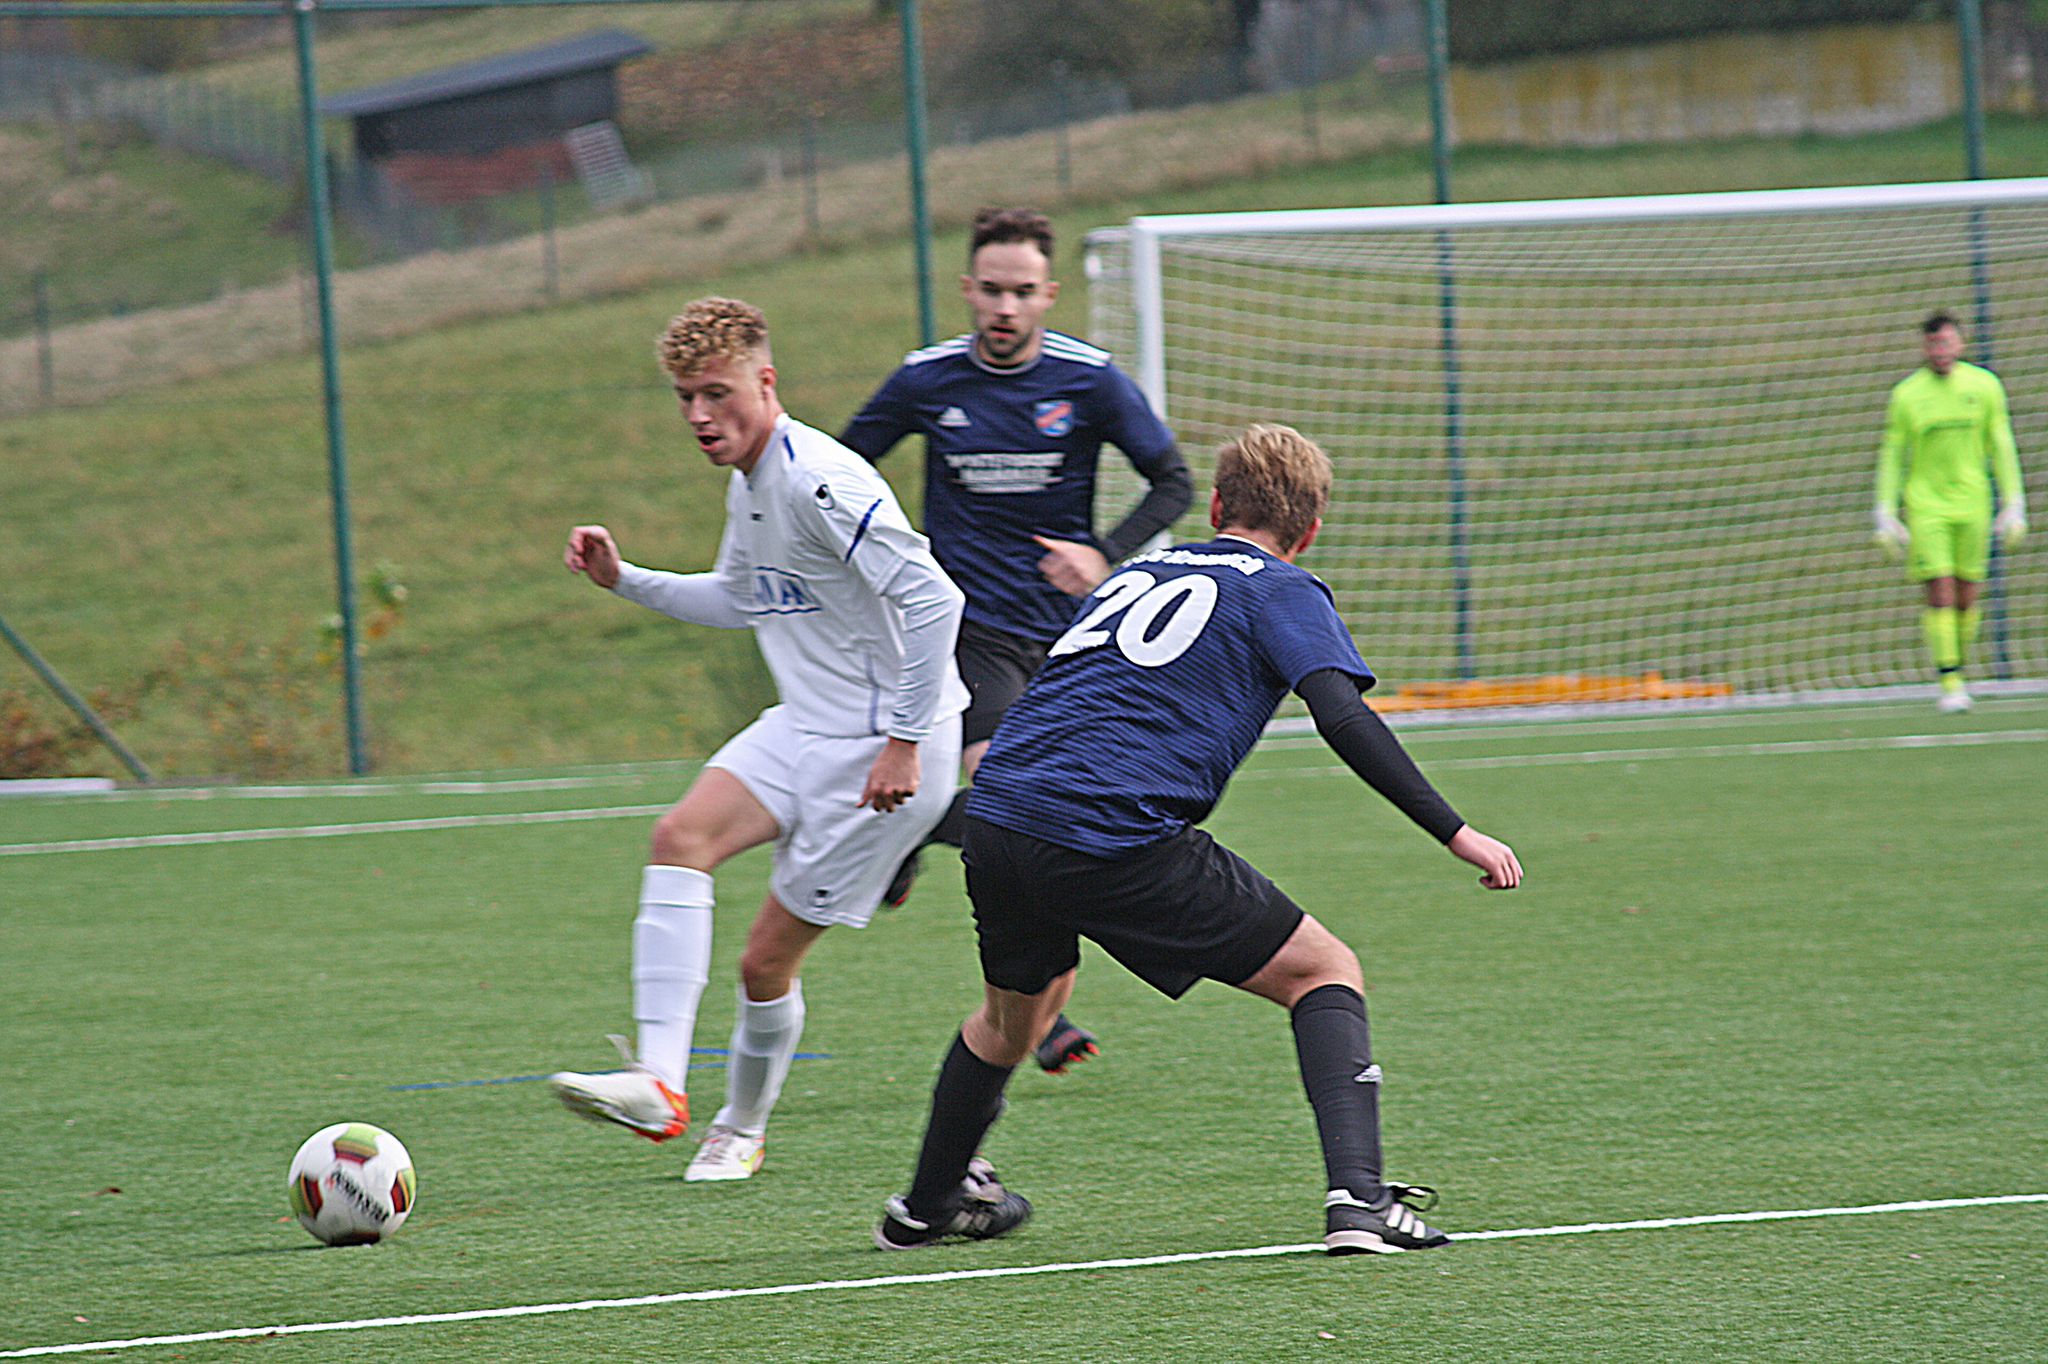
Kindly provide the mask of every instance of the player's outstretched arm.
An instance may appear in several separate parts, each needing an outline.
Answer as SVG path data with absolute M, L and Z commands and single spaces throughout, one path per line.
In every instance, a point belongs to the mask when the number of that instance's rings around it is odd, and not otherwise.
M 1510 847 L 1467 826 L 1422 774 L 1383 721 L 1365 705 L 1353 676 L 1331 667 L 1312 673 L 1298 684 L 1295 691 L 1307 703 L 1320 735 L 1354 772 L 1454 854 L 1483 871 L 1482 884 L 1494 889 L 1510 889 L 1520 882 L 1523 873 Z
M 564 552 L 565 565 L 573 572 L 585 574 L 594 585 L 609 590 L 615 588 L 619 580 L 622 557 L 608 529 L 601 525 L 588 525 L 572 528 Z
M 572 530 L 563 558 L 571 571 L 585 573 L 595 585 L 616 592 L 619 596 L 685 622 L 719 628 L 744 628 L 750 621 L 739 604 L 745 575 L 730 528 L 721 546 L 718 563 L 710 573 L 680 574 L 644 568 L 624 560 L 608 531 L 603 526 L 579 526 Z

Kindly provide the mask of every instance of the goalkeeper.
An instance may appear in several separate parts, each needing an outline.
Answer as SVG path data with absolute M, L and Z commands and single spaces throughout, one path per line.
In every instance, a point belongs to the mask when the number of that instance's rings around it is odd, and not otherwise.
M 1962 360 L 1963 341 L 1957 319 L 1938 310 L 1922 323 L 1924 366 L 1892 388 L 1876 480 L 1874 519 L 1877 538 L 1893 555 L 1905 555 L 1909 578 L 1927 585 L 1922 627 L 1941 683 L 1938 708 L 1945 713 L 1967 712 L 1972 702 L 1961 675 L 1964 658 L 1980 629 L 1979 590 L 1988 573 L 1990 538 L 1995 532 L 2006 549 L 2016 548 L 2027 530 L 2024 492 L 2003 384 L 1992 372 Z M 2000 510 L 1993 519 L 1991 491 L 1995 479 Z

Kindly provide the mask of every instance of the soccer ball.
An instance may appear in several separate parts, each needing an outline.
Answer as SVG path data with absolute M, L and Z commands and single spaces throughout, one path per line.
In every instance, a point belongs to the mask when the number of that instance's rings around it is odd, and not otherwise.
M 329 1245 L 372 1244 L 395 1232 L 405 1221 L 415 1201 L 416 1176 L 406 1147 L 390 1133 L 365 1123 L 341 1123 L 321 1129 L 301 1145 L 290 1166 L 287 1185 L 290 1204 L 300 1223 L 317 1239 Z

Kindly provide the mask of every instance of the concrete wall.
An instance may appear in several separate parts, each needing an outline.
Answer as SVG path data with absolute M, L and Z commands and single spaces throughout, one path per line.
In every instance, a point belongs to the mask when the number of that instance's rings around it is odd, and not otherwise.
M 1897 25 L 1850 25 L 1792 32 L 1713 35 L 1687 40 L 1452 69 L 1451 82 L 1453 125 L 1459 142 L 1565 146 L 1595 146 L 1739 136 L 1862 132 L 1916 125 L 1951 115 L 1961 107 L 1961 77 L 1955 26 L 1947 22 Z

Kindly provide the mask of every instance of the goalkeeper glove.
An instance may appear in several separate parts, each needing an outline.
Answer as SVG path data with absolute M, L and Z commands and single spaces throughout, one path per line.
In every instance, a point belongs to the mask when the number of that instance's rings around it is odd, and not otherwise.
M 1994 520 L 1994 529 L 2003 547 L 2009 550 L 2016 548 L 2025 538 L 2028 528 L 2024 500 L 2013 499 L 2006 502 Z
M 1875 510 L 1873 516 L 1874 541 L 1891 557 L 1895 559 L 1902 557 L 1910 541 L 1910 533 L 1904 522 L 1891 510 L 1880 507 Z

